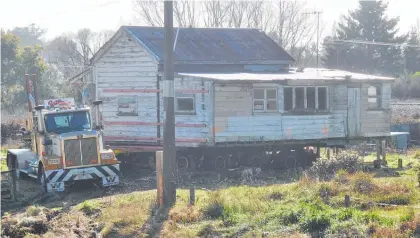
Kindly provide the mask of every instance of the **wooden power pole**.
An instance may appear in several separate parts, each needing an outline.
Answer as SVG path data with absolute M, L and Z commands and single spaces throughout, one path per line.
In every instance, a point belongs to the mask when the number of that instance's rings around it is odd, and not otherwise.
M 175 139 L 175 127 L 174 104 L 174 59 L 173 44 L 174 40 L 173 23 L 173 1 L 164 1 L 164 25 L 165 33 L 164 37 L 165 41 L 164 52 L 164 77 L 163 86 L 164 108 L 165 113 L 163 147 L 163 157 L 162 170 L 163 174 L 162 178 L 163 192 L 163 205 L 166 207 L 172 206 L 176 200 L 176 169 L 175 160 L 176 156 Z

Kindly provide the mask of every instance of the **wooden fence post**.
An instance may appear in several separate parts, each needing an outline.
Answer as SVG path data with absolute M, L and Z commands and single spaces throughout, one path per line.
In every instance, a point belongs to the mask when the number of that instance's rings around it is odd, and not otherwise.
M 196 187 L 192 186 L 190 188 L 190 205 L 195 205 L 195 188 Z
M 345 206 L 348 207 L 350 206 L 350 196 L 349 195 L 345 195 L 344 202 Z
M 382 159 L 385 165 L 387 164 L 386 157 L 386 141 L 382 141 L 382 147 L 381 145 L 382 155 Z
M 327 148 L 327 159 L 330 159 L 330 148 Z
M 11 169 L 10 167 L 11 174 L 12 186 L 12 196 L 14 201 L 17 201 L 17 163 L 16 156 L 12 156 L 9 154 L 8 154 L 9 162 Z
M 398 158 L 398 169 L 402 169 L 403 165 L 402 164 L 402 159 L 400 158 Z
M 157 151 L 156 154 L 156 167 L 157 185 L 157 203 L 159 206 L 163 206 L 163 170 L 162 166 L 163 160 L 163 152 L 161 151 Z

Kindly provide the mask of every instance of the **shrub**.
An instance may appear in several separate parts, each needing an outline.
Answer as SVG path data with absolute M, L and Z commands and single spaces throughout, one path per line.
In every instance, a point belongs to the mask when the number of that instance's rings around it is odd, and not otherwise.
M 299 227 L 301 231 L 313 233 L 325 231 L 329 226 L 331 222 L 330 219 L 330 209 L 324 205 L 320 204 L 312 203 L 302 203 L 301 208 L 299 220 Z
M 294 224 L 298 223 L 299 219 L 299 211 L 298 211 L 295 209 L 284 209 L 280 214 L 280 218 L 279 216 L 280 222 L 280 223 L 287 226 L 288 225 Z
M 354 190 L 360 193 L 370 193 L 373 189 L 374 188 L 373 181 L 373 175 L 371 174 L 366 173 L 362 172 L 356 172 L 351 178 L 351 182 L 353 189 Z
M 350 220 L 346 221 L 345 221 L 337 223 L 333 223 L 330 228 L 329 228 L 327 233 L 327 237 L 331 236 L 332 237 L 338 237 L 336 236 L 343 237 L 365 237 L 366 235 L 366 230 L 367 230 L 366 226 L 357 223 L 357 222 Z
M 212 218 L 218 218 L 222 216 L 223 214 L 224 207 L 222 203 L 222 195 L 220 191 L 214 191 L 209 194 L 209 196 L 210 200 L 207 207 L 204 210 L 204 214 L 209 217 Z
M 337 171 L 335 177 L 335 181 L 341 184 L 347 184 L 349 182 L 348 175 L 349 177 L 349 173 L 345 169 L 341 169 Z
M 349 173 L 353 173 L 362 169 L 363 162 L 355 152 L 344 152 L 335 157 L 329 159 L 321 158 L 314 162 L 312 167 L 308 170 L 309 175 L 316 177 L 322 180 L 327 180 L 333 178 L 337 171 L 341 170 L 346 171 Z
M 15 137 L 17 134 L 21 133 L 21 125 L 14 123 L 2 123 L 1 126 L 1 138 L 2 144 L 6 143 L 10 137 L 10 139 L 11 139 Z
M 27 209 L 26 214 L 28 216 L 37 216 L 39 215 L 41 211 L 40 207 L 36 206 L 31 206 Z

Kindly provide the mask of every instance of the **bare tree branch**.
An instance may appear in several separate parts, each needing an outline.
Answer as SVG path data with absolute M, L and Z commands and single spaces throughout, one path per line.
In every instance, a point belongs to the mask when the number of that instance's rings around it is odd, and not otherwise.
M 145 21 L 147 25 L 154 26 L 163 26 L 164 23 L 163 18 L 163 1 L 147 0 L 134 0 L 134 4 L 135 4 L 134 10 L 139 16 L 141 20 Z
M 228 15 L 229 10 L 232 3 L 231 2 L 219 1 L 205 1 L 203 5 L 204 10 L 205 14 L 203 14 L 204 16 L 204 23 L 205 27 L 223 27 L 228 25 L 226 19 Z

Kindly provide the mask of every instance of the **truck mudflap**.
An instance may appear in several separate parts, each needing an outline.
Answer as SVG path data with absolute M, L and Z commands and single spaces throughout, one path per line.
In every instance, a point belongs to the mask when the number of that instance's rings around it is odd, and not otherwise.
M 48 192 L 56 191 L 57 192 L 61 192 L 65 190 L 65 183 L 68 182 L 82 180 L 101 179 L 103 187 L 111 186 L 119 184 L 120 168 L 119 164 L 115 164 L 111 165 L 104 165 L 88 167 L 83 168 L 63 169 L 45 171 L 45 174 L 47 189 Z

